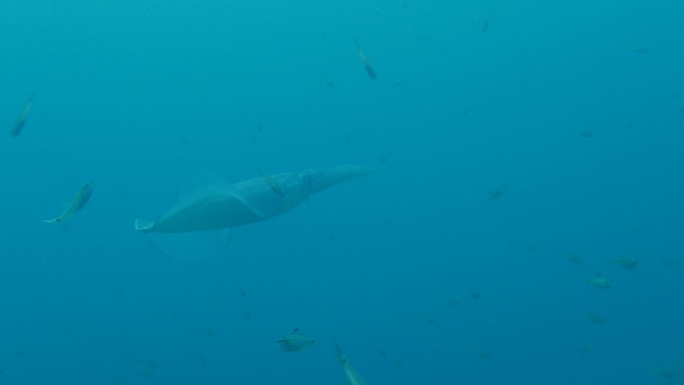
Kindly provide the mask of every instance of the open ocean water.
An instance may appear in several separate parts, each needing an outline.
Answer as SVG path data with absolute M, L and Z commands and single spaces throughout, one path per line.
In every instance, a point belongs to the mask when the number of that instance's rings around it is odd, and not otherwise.
M 255 384 L 436 384 L 664 384 L 684 382 L 684 2 L 668 0 L 596 1 L 488 0 L 252 1 L 126 0 L 103 2 L 67 0 L 0 0 L 0 174 L 0 384 Z M 173 203 L 188 178 L 209 171 L 232 183 L 280 173 L 347 164 L 379 168 L 377 173 L 321 191 L 291 211 L 264 221 L 231 229 L 222 248 L 206 253 L 200 239 L 177 241 L 196 253 L 190 261 L 157 248 L 151 235 L 134 231 L 134 219 L 158 219 Z M 93 180 L 92 198 L 63 224 L 43 223 L 66 210 L 83 185 Z M 315 344 L 290 353 L 275 342 L 294 333 L 315 340 Z

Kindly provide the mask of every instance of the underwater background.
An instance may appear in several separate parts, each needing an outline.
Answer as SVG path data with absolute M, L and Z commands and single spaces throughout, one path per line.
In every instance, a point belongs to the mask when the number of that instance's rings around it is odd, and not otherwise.
M 4 210 L 0 224 L 0 384 L 343 384 L 347 379 L 334 350 L 337 344 L 367 384 L 648 384 L 684 382 L 684 150 L 684 3 L 673 1 L 596 1 L 486 0 L 254 1 L 124 0 L 108 2 L 1 0 L 0 13 L 0 121 L 7 135 L 0 135 L 0 201 Z M 294 210 L 263 222 L 233 229 L 221 254 L 186 262 L 161 252 L 132 226 L 136 218 L 155 219 L 169 207 L 186 177 L 210 170 L 231 183 L 259 177 L 257 170 L 278 173 L 347 164 L 381 168 L 378 173 L 325 190 Z M 96 182 L 91 201 L 64 225 L 43 223 L 59 214 L 88 180 Z M 274 342 L 296 330 L 317 342 L 302 351 L 285 352 Z M 34 91 L 30 113 L 19 137 L 10 138 L 14 123 Z M 373 80 L 364 65 L 378 73 Z

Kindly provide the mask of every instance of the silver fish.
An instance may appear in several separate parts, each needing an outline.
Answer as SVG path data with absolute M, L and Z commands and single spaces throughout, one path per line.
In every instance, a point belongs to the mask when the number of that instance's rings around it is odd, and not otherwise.
M 19 116 L 18 116 L 12 129 L 10 133 L 12 138 L 17 137 L 21 133 L 26 122 L 26 120 L 29 114 L 31 109 L 32 101 L 34 94 L 32 93 L 30 97 Z
M 349 385 L 364 385 L 366 384 L 362 377 L 359 374 L 351 365 L 342 351 L 339 346 L 336 346 L 336 352 L 341 364 Z
M 93 191 L 94 183 L 93 181 L 90 181 L 83 185 L 79 191 L 73 199 L 67 209 L 60 215 L 52 219 L 48 220 L 44 220 L 44 222 L 49 223 L 60 223 L 64 221 L 75 214 L 83 208 L 87 204 L 91 197 Z
M 372 80 L 375 80 L 377 76 L 372 64 L 365 54 L 361 49 L 359 44 L 358 41 L 354 40 L 359 56 L 363 63 L 367 73 Z

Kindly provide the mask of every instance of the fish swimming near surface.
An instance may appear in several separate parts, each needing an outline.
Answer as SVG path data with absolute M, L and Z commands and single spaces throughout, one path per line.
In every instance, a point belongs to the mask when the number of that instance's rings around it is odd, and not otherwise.
M 12 129 L 10 133 L 12 138 L 19 136 L 23 129 L 25 125 L 28 116 L 30 112 L 33 98 L 34 94 L 32 93 L 19 116 L 18 116 Z
M 361 49 L 359 44 L 357 40 L 354 40 L 359 56 L 361 59 L 363 63 L 367 73 L 372 80 L 375 80 L 377 76 L 372 64 L 368 58 L 365 54 Z
M 349 385 L 365 385 L 366 383 L 355 369 L 351 365 L 344 354 L 339 346 L 336 346 L 336 352 L 339 360 L 341 364 Z
M 314 345 L 315 341 L 311 338 L 305 336 L 299 333 L 297 329 L 294 329 L 292 333 L 276 341 L 276 342 L 283 351 L 289 352 L 293 352 L 301 350 Z
M 135 230 L 149 233 L 183 233 L 209 231 L 241 226 L 265 220 L 289 211 L 304 202 L 312 195 L 337 184 L 371 174 L 377 170 L 372 168 L 346 165 L 327 169 L 320 168 L 288 173 L 273 174 L 266 176 L 262 173 L 262 177 L 232 184 L 225 183 L 221 178 L 213 175 L 213 182 L 203 184 L 192 190 L 183 191 L 169 210 L 154 221 L 135 220 Z
M 48 220 L 44 220 L 44 222 L 49 223 L 61 223 L 75 214 L 82 209 L 89 201 L 91 197 L 93 191 L 94 183 L 93 181 L 89 181 L 81 187 L 79 191 L 73 199 L 65 211 L 60 215 L 52 219 Z

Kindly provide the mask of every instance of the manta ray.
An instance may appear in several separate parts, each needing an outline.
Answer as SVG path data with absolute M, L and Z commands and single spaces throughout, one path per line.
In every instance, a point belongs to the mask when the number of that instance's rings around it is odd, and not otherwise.
M 135 219 L 135 230 L 147 233 L 184 233 L 217 230 L 246 225 L 268 219 L 286 212 L 300 205 L 313 195 L 332 186 L 373 173 L 376 169 L 360 166 L 347 165 L 330 168 L 317 168 L 294 172 L 268 175 L 260 172 L 261 177 L 232 184 L 226 183 L 219 177 L 214 177 L 214 182 L 203 184 L 192 190 L 181 191 L 171 208 L 153 221 Z

